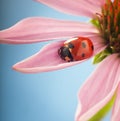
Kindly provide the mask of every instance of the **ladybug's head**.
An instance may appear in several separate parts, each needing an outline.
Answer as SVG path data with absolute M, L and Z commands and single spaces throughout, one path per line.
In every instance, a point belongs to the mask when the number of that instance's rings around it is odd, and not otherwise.
M 67 44 L 61 47 L 58 51 L 59 56 L 64 60 L 68 62 L 73 61 L 73 57 L 71 53 L 72 48 L 74 48 L 74 46 L 70 43 Z

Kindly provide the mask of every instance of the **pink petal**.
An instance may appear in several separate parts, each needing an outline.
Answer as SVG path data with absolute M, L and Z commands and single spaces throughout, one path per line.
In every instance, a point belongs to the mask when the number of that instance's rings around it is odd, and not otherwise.
M 84 35 L 84 33 L 88 35 L 94 34 L 98 33 L 98 30 L 92 25 L 88 23 L 84 23 L 69 21 L 58 20 L 49 18 L 46 18 L 34 17 L 32 18 L 28 18 L 23 20 L 19 22 L 13 26 L 5 30 L 1 31 L 0 32 L 0 43 L 20 44 L 31 43 L 43 41 L 55 39 L 65 38 L 78 36 L 80 35 Z
M 94 47 L 94 55 L 95 55 L 106 48 L 106 46 L 104 44 L 101 36 L 98 36 L 96 33 L 96 36 L 91 36 L 89 37 L 93 43 Z M 86 34 L 86 36 L 87 36 L 87 35 Z
M 120 75 L 119 77 L 120 70 L 120 66 L 119 62 L 120 62 L 118 57 L 117 54 L 112 54 L 114 55 L 109 56 L 99 64 L 99 65 L 94 72 L 86 81 L 82 87 L 79 92 L 79 97 L 78 95 L 79 101 L 79 102 L 76 114 L 76 121 L 87 121 L 91 118 L 101 109 L 108 103 L 114 94 L 115 92 L 117 87 L 120 80 Z
M 100 13 L 101 11 L 101 7 L 105 0 L 95 0 L 97 1 L 89 0 L 70 0 L 67 2 L 64 0 L 34 0 L 40 2 L 56 9 L 62 12 L 64 12 L 70 14 L 77 15 L 81 15 L 91 17 L 95 17 L 93 16 L 97 13 Z
M 120 82 L 117 90 L 117 94 L 115 103 L 113 108 L 112 121 L 120 121 Z M 119 81 L 120 81 L 120 80 L 119 79 Z
M 14 65 L 13 68 L 14 69 L 21 72 L 28 73 L 33 73 L 42 72 L 56 70 L 71 66 L 72 66 L 76 64 L 80 63 L 83 61 L 70 62 L 66 62 L 59 57 L 58 53 L 58 49 L 63 45 L 64 41 L 57 41 L 59 42 L 55 42 L 51 44 L 46 45 L 46 46 L 37 53 L 34 55 Z

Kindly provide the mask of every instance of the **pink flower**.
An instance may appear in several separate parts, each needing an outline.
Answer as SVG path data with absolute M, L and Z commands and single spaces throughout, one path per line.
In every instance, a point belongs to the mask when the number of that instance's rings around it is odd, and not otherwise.
M 61 59 L 58 54 L 58 50 L 61 46 L 66 40 L 65 38 L 72 38 L 80 36 L 89 38 L 93 42 L 94 48 L 94 63 L 100 63 L 96 69 L 90 77 L 86 81 L 79 91 L 78 100 L 79 100 L 75 120 L 77 121 L 100 120 L 95 115 L 101 111 L 106 105 L 113 103 L 113 108 L 111 120 L 114 121 L 120 121 L 120 114 L 119 116 L 120 110 L 120 78 L 119 74 L 120 70 L 119 64 L 120 60 L 119 55 L 120 57 L 120 23 L 119 25 L 120 17 L 120 0 L 95 0 L 97 1 L 89 0 L 69 0 L 69 2 L 62 0 L 37 0 L 37 1 L 52 7 L 58 10 L 69 14 L 78 15 L 82 15 L 91 18 L 91 23 L 84 23 L 72 21 L 56 20 L 56 19 L 36 17 L 30 18 L 25 19 L 19 22 L 15 25 L 5 30 L 0 31 L 0 43 L 17 44 L 31 43 L 52 40 L 57 40 L 62 39 L 62 41 L 58 41 L 48 44 L 44 48 L 34 55 L 14 65 L 13 67 L 15 70 L 27 73 L 34 73 L 39 72 L 50 71 L 60 69 L 74 65 L 82 62 L 83 61 L 66 62 Z M 99 118 L 101 117 L 99 114 Z

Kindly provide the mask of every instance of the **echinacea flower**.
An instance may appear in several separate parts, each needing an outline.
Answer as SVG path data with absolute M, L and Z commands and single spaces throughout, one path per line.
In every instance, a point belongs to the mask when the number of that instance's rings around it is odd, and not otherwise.
M 78 121 L 100 120 L 93 116 L 99 113 L 108 103 L 109 105 L 112 100 L 114 104 L 111 119 L 113 121 L 120 121 L 120 114 L 119 116 L 120 110 L 120 78 L 119 74 L 120 70 L 120 27 L 120 0 L 94 0 L 96 1 L 90 0 L 70 0 L 67 2 L 63 0 L 37 0 L 37 1 L 47 5 L 56 9 L 63 12 L 75 15 L 83 16 L 87 16 L 91 19 L 91 23 L 84 23 L 72 21 L 56 20 L 57 19 L 36 17 L 24 19 L 13 26 L 5 30 L 0 31 L 0 43 L 9 44 L 23 44 L 46 41 L 51 40 L 60 40 L 47 45 L 36 54 L 14 65 L 13 67 L 15 70 L 27 73 L 31 73 L 49 71 L 60 69 L 77 64 L 84 61 L 79 61 L 67 62 L 61 59 L 58 54 L 58 50 L 66 40 L 66 38 L 72 38 L 81 36 L 89 38 L 93 42 L 94 48 L 94 63 L 99 63 L 96 69 L 90 77 L 86 81 L 79 91 L 78 98 L 79 101 L 75 120 Z

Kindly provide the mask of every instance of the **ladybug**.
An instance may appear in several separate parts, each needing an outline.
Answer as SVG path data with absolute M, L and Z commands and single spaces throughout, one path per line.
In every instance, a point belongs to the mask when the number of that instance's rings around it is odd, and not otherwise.
M 62 47 L 60 47 L 60 50 L 59 48 L 58 53 L 61 58 L 62 59 L 68 62 L 75 61 L 77 61 L 85 59 L 91 57 L 93 53 L 94 47 L 93 49 L 93 44 L 89 38 L 83 37 L 77 37 L 79 38 L 75 38 L 65 41 Z

